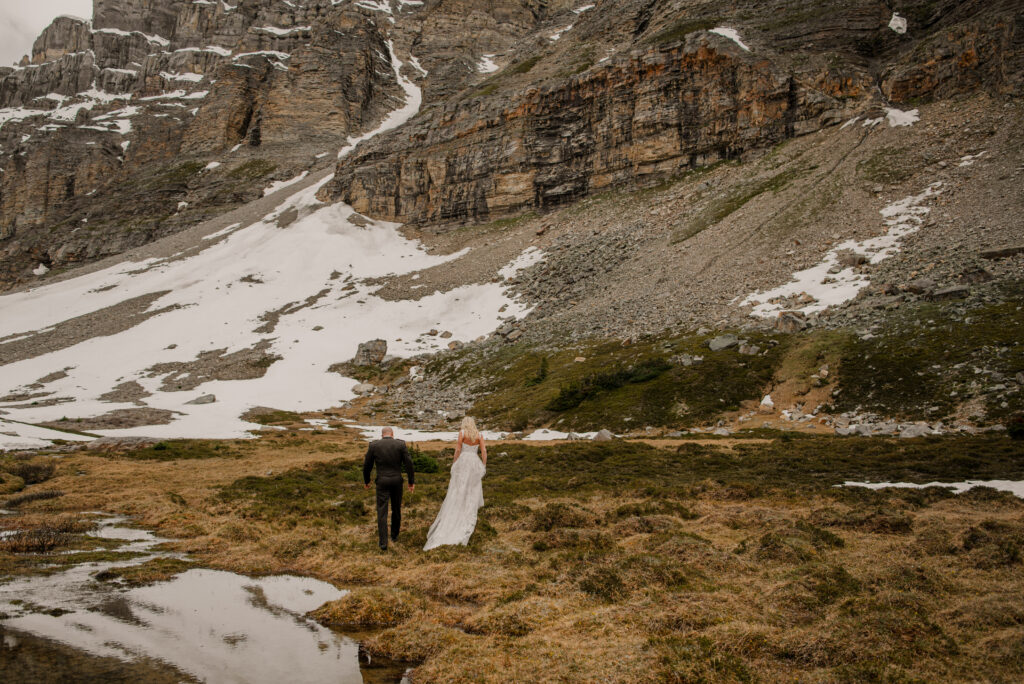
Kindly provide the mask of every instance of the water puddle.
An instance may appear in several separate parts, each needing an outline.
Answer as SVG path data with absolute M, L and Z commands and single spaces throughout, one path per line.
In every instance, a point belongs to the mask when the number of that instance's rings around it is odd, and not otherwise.
M 113 551 L 140 554 L 125 560 L 80 563 L 47 575 L 16 577 L 0 585 L 0 672 L 16 681 L 55 682 L 73 680 L 172 682 L 189 681 L 254 683 L 299 681 L 313 683 L 399 682 L 403 668 L 393 664 L 361 672 L 358 642 L 306 618 L 303 614 L 346 593 L 323 581 L 295 576 L 252 578 L 221 570 L 190 569 L 168 580 L 144 586 L 130 586 L 121 581 L 99 581 L 97 573 L 138 565 L 157 558 L 185 558 L 155 549 L 163 540 L 149 532 L 124 526 L 125 518 L 105 518 L 88 536 L 125 541 Z

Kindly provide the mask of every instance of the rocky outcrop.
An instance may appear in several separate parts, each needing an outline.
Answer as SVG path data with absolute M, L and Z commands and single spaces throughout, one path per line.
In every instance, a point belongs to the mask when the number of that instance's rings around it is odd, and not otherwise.
M 698 30 L 679 43 L 636 52 L 555 85 L 533 89 L 510 101 L 496 103 L 486 98 L 449 104 L 400 133 L 367 145 L 357 157 L 339 164 L 335 180 L 322 192 L 324 197 L 343 200 L 360 212 L 403 222 L 479 221 L 529 208 L 548 209 L 608 188 L 656 182 L 688 169 L 738 157 L 745 152 L 839 121 L 848 112 L 842 99 L 862 90 L 858 81 L 830 83 L 833 95 L 799 81 L 767 60 L 751 54 L 725 37 Z
M 154 2 L 149 0 L 95 0 L 94 21 L 59 16 L 36 40 L 30 64 L 0 73 L 0 286 L 28 276 L 39 262 L 51 268 L 80 263 L 129 248 L 256 197 L 270 176 L 292 177 L 325 151 L 340 148 L 348 136 L 373 128 L 402 96 L 387 47 L 389 23 L 372 10 L 325 0 L 300 4 L 265 0 L 243 3 Z M 198 184 L 199 171 L 212 159 L 221 158 L 239 143 L 245 143 L 230 165 Z

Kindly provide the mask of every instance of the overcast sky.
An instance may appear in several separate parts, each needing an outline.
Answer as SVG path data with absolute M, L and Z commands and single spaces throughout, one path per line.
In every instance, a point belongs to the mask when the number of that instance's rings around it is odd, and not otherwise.
M 54 18 L 62 14 L 69 14 L 90 20 L 92 13 L 92 0 L 0 0 L 0 66 L 7 66 L 20 60 L 22 55 L 30 54 L 32 45 L 36 37 Z

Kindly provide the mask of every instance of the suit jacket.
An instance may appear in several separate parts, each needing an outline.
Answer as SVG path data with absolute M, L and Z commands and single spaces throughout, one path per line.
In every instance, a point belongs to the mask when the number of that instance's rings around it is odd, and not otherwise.
M 402 482 L 402 471 L 403 465 L 408 475 L 409 485 L 415 484 L 413 464 L 405 442 L 401 440 L 388 437 L 370 443 L 365 456 L 363 469 L 364 483 L 369 485 L 371 473 L 375 465 L 377 469 L 377 484 L 384 482 L 391 484 Z

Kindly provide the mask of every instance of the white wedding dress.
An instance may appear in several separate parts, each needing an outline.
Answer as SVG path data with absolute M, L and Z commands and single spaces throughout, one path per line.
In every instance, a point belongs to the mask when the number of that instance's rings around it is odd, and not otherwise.
M 424 551 L 443 545 L 466 545 L 473 533 L 477 520 L 478 509 L 484 505 L 482 489 L 482 478 L 485 472 L 485 467 L 478 455 L 478 445 L 463 444 L 460 456 L 452 466 L 448 489 L 440 510 L 429 530 Z

